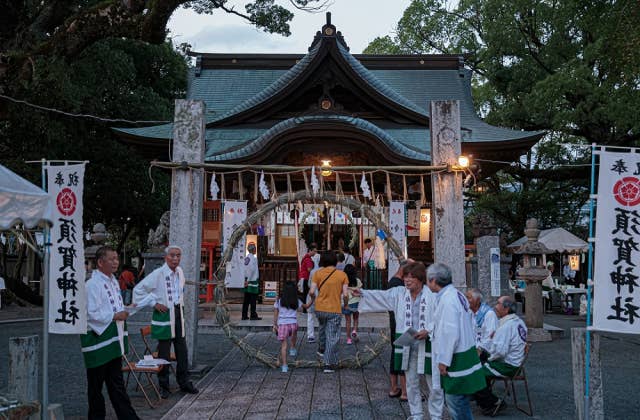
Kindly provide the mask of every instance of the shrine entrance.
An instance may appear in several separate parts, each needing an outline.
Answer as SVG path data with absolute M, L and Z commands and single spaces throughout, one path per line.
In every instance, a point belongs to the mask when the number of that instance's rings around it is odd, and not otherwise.
M 290 203 L 319 201 L 336 204 L 357 212 L 363 217 L 367 218 L 375 227 L 383 232 L 386 238 L 388 248 L 397 259 L 401 260 L 405 258 L 398 243 L 393 237 L 389 228 L 383 221 L 373 207 L 351 198 L 340 197 L 333 193 L 315 193 L 305 190 L 289 194 L 285 194 L 273 199 L 247 217 L 245 221 L 236 228 L 231 235 L 216 272 L 216 279 L 226 279 L 226 264 L 232 257 L 234 250 L 247 231 L 265 215 L 275 210 L 278 206 Z M 277 367 L 277 355 L 261 351 L 236 335 L 230 322 L 229 309 L 226 302 L 225 293 L 225 287 L 216 287 L 214 299 L 216 304 L 215 314 L 217 322 L 221 327 L 228 338 L 232 341 L 247 355 L 271 367 Z M 340 360 L 338 367 L 343 368 L 359 367 L 367 364 L 382 352 L 390 338 L 382 333 L 379 340 L 371 346 L 367 346 L 364 351 L 351 358 Z M 323 362 L 315 360 L 296 360 L 293 366 L 298 367 L 321 367 Z

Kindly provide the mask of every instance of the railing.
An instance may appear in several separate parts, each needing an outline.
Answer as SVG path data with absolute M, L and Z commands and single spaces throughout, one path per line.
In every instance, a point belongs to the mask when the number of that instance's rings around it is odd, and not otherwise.
M 359 270 L 359 277 L 363 283 L 363 288 L 367 289 L 378 290 L 384 290 L 387 288 L 388 280 L 388 269 L 378 269 L 374 268 L 364 267 Z

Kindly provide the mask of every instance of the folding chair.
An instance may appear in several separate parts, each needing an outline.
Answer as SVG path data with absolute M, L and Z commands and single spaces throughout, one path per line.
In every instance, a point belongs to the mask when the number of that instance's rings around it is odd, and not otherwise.
M 528 342 L 525 346 L 525 356 L 520 367 L 512 377 L 497 377 L 493 378 L 493 382 L 500 380 L 503 381 L 505 390 L 502 399 L 504 400 L 511 394 L 515 408 L 530 417 L 533 416 L 532 404 L 531 402 L 526 374 L 524 366 L 528 356 L 531 346 Z M 524 408 L 520 407 L 517 400 L 515 381 L 523 381 L 526 394 L 528 406 L 528 412 L 524 410 Z
M 155 358 L 158 358 L 158 351 L 152 351 L 148 341 L 146 337 L 151 335 L 151 326 L 145 326 L 140 329 L 140 333 L 145 346 L 144 355 L 151 355 Z M 172 363 L 176 361 L 176 357 L 174 352 L 170 352 L 169 362 L 173 362 L 168 366 L 175 375 L 175 371 Z
M 130 376 L 133 372 L 133 377 L 137 384 L 136 389 L 140 388 L 150 408 L 155 408 L 149 397 L 145 389 L 145 387 L 141 382 L 140 378 L 142 375 L 146 376 L 147 381 L 151 386 L 155 392 L 159 401 L 161 398 L 159 390 L 150 376 L 154 374 L 158 375 L 163 366 L 136 366 L 137 361 L 141 359 L 133 346 L 129 343 L 129 354 L 133 356 L 134 361 L 130 361 L 126 354 L 124 357 L 125 364 L 121 367 L 122 373 L 126 372 L 127 376 L 125 382 L 125 389 L 127 388 Z

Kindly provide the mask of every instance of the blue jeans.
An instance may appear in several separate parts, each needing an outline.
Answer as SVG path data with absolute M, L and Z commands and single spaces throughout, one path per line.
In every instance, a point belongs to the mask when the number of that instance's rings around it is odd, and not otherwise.
M 471 411 L 471 407 L 469 401 L 468 395 L 462 395 L 446 394 L 445 392 L 445 398 L 449 413 L 453 420 L 473 420 L 473 416 Z
M 338 362 L 338 344 L 340 336 L 340 329 L 342 317 L 340 313 L 333 313 L 317 311 L 315 312 L 319 322 L 319 327 L 318 331 L 319 337 L 319 341 L 318 346 L 320 351 L 324 353 L 324 366 L 335 366 Z

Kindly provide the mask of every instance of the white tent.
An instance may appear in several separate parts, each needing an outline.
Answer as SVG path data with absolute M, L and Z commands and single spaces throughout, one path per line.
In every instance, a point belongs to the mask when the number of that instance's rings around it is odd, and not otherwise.
M 11 171 L 2 165 L 0 165 L 0 230 L 8 230 L 13 228 L 16 224 L 23 223 L 27 228 L 31 228 L 51 222 L 52 212 L 50 199 L 47 193 L 40 188 Z
M 548 248 L 559 253 L 571 253 L 588 252 L 588 243 L 579 238 L 573 234 L 562 228 L 552 228 L 554 229 L 541 230 L 538 240 L 540 242 Z M 508 245 L 507 248 L 514 250 L 526 243 L 528 237 L 525 236 Z

